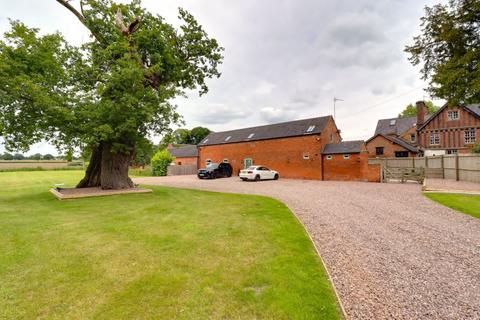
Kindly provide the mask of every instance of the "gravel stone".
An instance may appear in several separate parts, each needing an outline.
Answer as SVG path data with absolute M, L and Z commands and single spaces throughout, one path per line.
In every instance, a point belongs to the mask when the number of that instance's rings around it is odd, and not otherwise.
M 200 180 L 193 176 L 174 176 L 176 177 L 142 178 L 135 179 L 136 183 L 209 190 L 214 191 L 266 195 L 281 200 L 297 215 L 314 241 L 323 259 L 349 318 L 354 319 L 480 319 L 480 220 L 457 212 L 433 202 L 422 195 L 420 184 L 384 184 L 353 182 L 333 182 L 283 179 L 278 181 L 243 182 L 236 178 L 209 180 Z

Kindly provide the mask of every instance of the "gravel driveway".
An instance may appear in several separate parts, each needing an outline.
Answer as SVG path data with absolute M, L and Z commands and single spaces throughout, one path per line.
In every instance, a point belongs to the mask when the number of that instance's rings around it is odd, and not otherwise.
M 179 176 L 175 177 L 147 178 L 134 179 L 137 183 L 228 192 L 268 195 L 286 203 L 302 222 L 313 239 L 331 275 L 348 317 L 354 319 L 480 319 L 480 220 L 453 211 L 429 200 L 421 194 L 419 185 L 289 180 L 269 181 L 254 183 L 241 181 L 237 178 L 210 180 L 199 180 L 194 176 Z

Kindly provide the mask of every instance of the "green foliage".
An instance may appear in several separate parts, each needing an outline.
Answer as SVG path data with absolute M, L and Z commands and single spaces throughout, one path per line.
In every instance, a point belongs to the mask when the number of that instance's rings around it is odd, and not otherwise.
M 167 174 L 167 167 L 174 161 L 174 157 L 165 149 L 157 152 L 151 159 L 152 173 L 155 176 L 166 176 Z
M 475 144 L 473 148 L 472 147 L 472 152 L 475 153 L 480 153 L 480 144 Z
M 211 130 L 207 128 L 203 127 L 194 127 L 190 132 L 190 138 L 191 144 L 198 144 L 207 136 L 211 133 Z
M 451 0 L 446 4 L 440 4 L 425 8 L 425 15 L 421 20 L 422 34 L 415 37 L 413 45 L 406 47 L 405 51 L 410 54 L 410 60 L 413 65 L 423 64 L 421 72 L 424 80 L 429 80 L 429 92 L 435 97 L 447 100 L 450 104 L 469 103 L 480 101 L 480 38 L 479 34 L 480 0 Z
M 416 105 L 411 103 L 400 113 L 398 117 L 403 118 L 411 117 L 415 117 L 417 114 L 417 110 Z M 425 101 L 428 111 L 428 113 L 432 114 L 439 110 L 441 108 L 439 107 L 434 105 L 432 101 Z
M 25 160 L 25 156 L 19 153 L 15 153 L 13 156 L 13 160 Z
M 151 141 L 146 138 L 143 139 L 139 140 L 139 141 L 136 146 L 135 159 L 134 159 L 132 164 L 138 166 L 144 166 L 151 163 L 151 158 L 154 153 L 155 146 L 154 145 Z
M 170 101 L 188 90 L 197 90 L 201 95 L 209 91 L 206 82 L 209 78 L 221 76 L 218 67 L 222 60 L 222 49 L 215 39 L 211 39 L 191 14 L 183 9 L 179 10 L 180 28 L 176 29 L 161 17 L 146 11 L 137 0 L 124 4 L 108 0 L 83 0 L 82 10 L 69 9 L 81 17 L 78 22 L 83 23 L 93 35 L 90 42 L 78 47 L 69 45 L 60 34 L 44 34 L 17 21 L 11 22 L 11 30 L 6 33 L 0 43 L 0 134 L 4 139 L 8 149 L 27 150 L 30 145 L 44 139 L 54 144 L 61 150 L 99 146 L 103 141 L 117 150 L 133 153 L 137 144 L 150 134 L 162 134 L 169 132 L 171 124 L 181 124 L 181 118 Z M 72 7 L 72 2 L 57 0 L 67 7 Z
M 9 153 L 5 152 L 4 154 L 0 155 L 0 160 L 13 160 L 13 155 Z
M 29 156 L 28 159 L 33 160 L 40 160 L 42 159 L 42 155 L 40 153 L 36 153 L 36 154 Z
M 52 155 L 50 154 L 46 154 L 42 156 L 42 159 L 45 160 L 53 160 L 56 158 Z
M 162 140 L 160 144 L 163 148 L 169 145 L 167 144 L 172 144 L 176 145 L 181 144 L 199 144 L 211 131 L 210 129 L 203 127 L 196 127 L 190 130 L 183 128 L 178 129 L 171 133 L 166 135 Z

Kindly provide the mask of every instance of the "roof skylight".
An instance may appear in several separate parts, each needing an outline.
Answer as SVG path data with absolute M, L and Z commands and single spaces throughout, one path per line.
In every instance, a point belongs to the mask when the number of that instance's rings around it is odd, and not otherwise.
M 256 134 L 254 133 L 250 133 L 248 137 L 246 138 L 250 139 Z
M 209 139 L 208 138 L 206 139 L 202 142 L 203 144 L 207 143 Z
M 390 125 L 392 126 L 396 125 L 396 119 L 392 119 L 391 121 L 390 119 Z
M 308 133 L 313 132 L 314 128 L 315 130 L 315 125 L 310 125 L 312 126 L 309 126 L 306 132 Z
M 227 136 L 224 141 L 229 141 L 231 138 L 231 136 Z

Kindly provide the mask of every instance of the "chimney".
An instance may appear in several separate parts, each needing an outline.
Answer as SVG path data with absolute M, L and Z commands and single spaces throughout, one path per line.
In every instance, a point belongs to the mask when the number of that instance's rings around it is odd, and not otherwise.
M 418 101 L 417 103 L 416 101 L 417 115 L 417 123 L 416 121 L 417 128 L 421 126 L 425 122 L 425 118 L 428 113 L 428 109 L 424 101 Z

